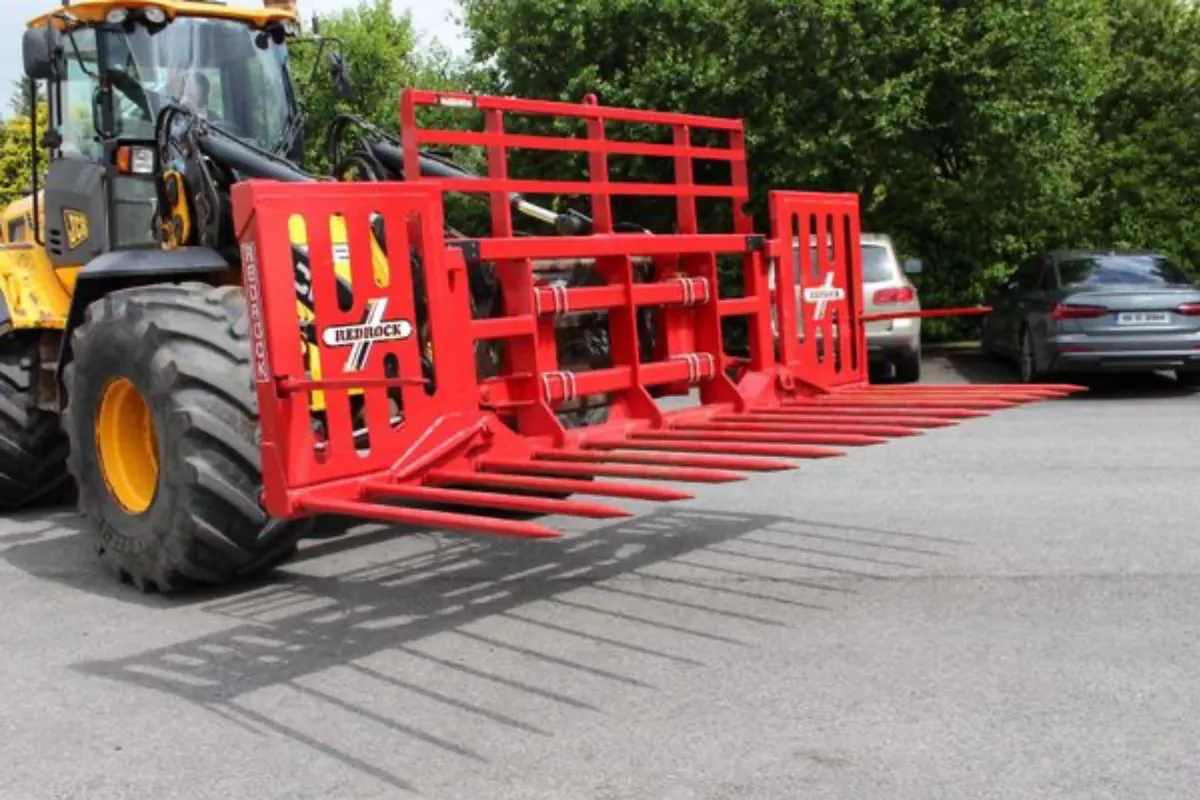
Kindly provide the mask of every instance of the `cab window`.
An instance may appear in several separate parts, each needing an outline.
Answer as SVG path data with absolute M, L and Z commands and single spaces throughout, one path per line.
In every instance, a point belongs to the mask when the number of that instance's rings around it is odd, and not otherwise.
M 100 160 L 103 154 L 103 148 L 96 136 L 93 113 L 93 100 L 97 82 L 98 66 L 95 30 L 82 27 L 63 39 L 66 73 L 62 86 L 63 119 L 54 121 L 63 137 L 63 155 Z
M 26 224 L 24 218 L 19 218 L 10 221 L 7 225 L 6 236 L 6 242 L 11 243 L 25 242 L 26 238 Z

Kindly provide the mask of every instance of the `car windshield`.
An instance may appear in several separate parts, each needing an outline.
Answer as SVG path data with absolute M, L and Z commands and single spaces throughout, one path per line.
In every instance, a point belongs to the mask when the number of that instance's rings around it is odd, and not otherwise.
M 198 111 L 223 130 L 268 150 L 274 148 L 280 141 L 296 111 L 292 89 L 287 77 L 287 47 L 269 34 L 237 21 L 181 17 L 157 31 L 142 24 L 127 25 L 119 32 L 107 34 L 106 60 L 116 88 L 122 136 L 152 139 L 155 116 L 167 102 L 176 102 Z
M 1058 266 L 1063 287 L 1118 286 L 1145 287 L 1190 286 L 1196 283 L 1183 270 L 1162 256 L 1152 255 L 1105 255 L 1079 258 L 1063 262 Z

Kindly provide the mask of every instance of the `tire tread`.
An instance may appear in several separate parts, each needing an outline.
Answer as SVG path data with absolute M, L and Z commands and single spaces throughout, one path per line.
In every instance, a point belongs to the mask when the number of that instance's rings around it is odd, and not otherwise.
M 8 511 L 32 508 L 70 500 L 71 479 L 66 467 L 68 442 L 60 428 L 57 416 L 36 407 L 36 377 L 40 368 L 36 341 L 12 337 L 0 343 L 0 509 Z

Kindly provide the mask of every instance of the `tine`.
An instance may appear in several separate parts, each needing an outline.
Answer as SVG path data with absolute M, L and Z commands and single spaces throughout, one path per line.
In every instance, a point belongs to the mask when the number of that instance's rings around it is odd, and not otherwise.
M 526 538 L 560 538 L 562 534 L 548 527 L 535 523 L 491 518 L 461 513 L 399 507 L 356 501 L 309 496 L 300 498 L 299 503 L 306 510 L 318 513 L 325 513 L 367 518 L 403 524 L 426 525 L 472 533 L 486 533 Z
M 931 386 L 905 391 L 888 390 L 884 387 L 869 387 L 838 390 L 832 394 L 839 396 L 905 398 L 927 396 L 952 396 L 985 398 L 995 396 L 1012 395 L 1023 396 L 1044 394 L 1043 390 L 1031 387 L 1023 389 L 1011 388 L 975 387 L 957 388 L 952 384 L 942 386 Z
M 753 471 L 779 471 L 796 469 L 797 465 L 778 459 L 698 455 L 646 452 L 619 453 L 612 451 L 602 452 L 539 450 L 533 452 L 533 458 L 557 461 L 597 462 L 619 462 L 640 464 L 687 467 L 701 467 Z
M 811 434 L 746 432 L 742 433 L 722 431 L 653 430 L 632 432 L 627 435 L 634 440 L 653 440 L 695 442 L 732 442 L 793 444 L 804 445 L 845 445 L 852 446 L 882 444 L 886 439 L 858 434 L 815 433 Z
M 1086 386 L 1071 384 L 1038 384 L 1001 383 L 997 384 L 896 384 L 874 385 L 860 388 L 865 391 L 906 393 L 904 392 L 919 392 L 926 389 L 946 389 L 965 392 L 976 391 L 1000 390 L 1004 391 L 1013 390 L 1022 392 L 1029 391 L 1051 391 L 1069 393 L 1088 391 Z
M 446 470 L 431 472 L 427 479 L 432 482 L 459 485 L 469 485 L 534 491 L 620 497 L 629 499 L 666 502 L 692 499 L 695 495 L 672 488 L 646 485 L 507 474 L 484 474 L 471 472 Z
M 485 458 L 479 462 L 478 468 L 482 471 L 524 473 L 570 476 L 609 476 L 684 482 L 721 483 L 745 480 L 745 476 L 731 471 L 693 468 L 659 468 L 648 466 L 616 464 L 538 463 L 527 461 Z
M 860 418 L 843 414 L 827 414 L 820 411 L 798 411 L 781 414 L 752 413 L 742 414 L 719 414 L 712 417 L 712 421 L 729 422 L 748 422 L 770 424 L 835 424 L 851 429 L 881 425 L 891 425 L 916 428 L 933 428 L 950 427 L 960 424 L 955 419 L 926 416 L 898 416 L 871 415 Z
M 396 484 L 378 481 L 367 483 L 363 488 L 369 493 L 393 498 L 440 503 L 550 514 L 561 514 L 597 518 L 616 518 L 632 516 L 630 512 L 607 505 L 552 498 L 542 498 L 486 492 Z
M 814 406 L 845 409 L 870 408 L 894 411 L 909 409 L 965 410 L 996 410 L 1013 408 L 1018 404 L 1004 401 L 960 399 L 948 400 L 929 400 L 917 399 L 909 400 L 878 398 L 864 398 L 856 399 L 839 397 L 834 399 L 826 400 L 822 399 L 811 401 Z
M 811 413 L 827 415 L 831 414 L 858 417 L 876 416 L 892 416 L 935 417 L 955 419 L 971 419 L 991 416 L 988 412 L 977 410 L 940 408 L 935 411 L 906 407 L 882 408 L 873 408 L 866 406 L 844 408 L 823 404 L 814 404 L 804 400 L 791 403 L 779 409 L 769 408 L 759 409 L 757 413 L 778 414 Z
M 777 456 L 799 458 L 822 458 L 839 457 L 845 455 L 842 451 L 833 449 L 795 445 L 698 441 L 686 441 L 655 439 L 647 439 L 597 438 L 588 440 L 585 446 L 600 449 L 637 449 L 699 453 L 763 456 Z
M 806 434 L 860 434 L 870 436 L 890 436 L 895 437 L 917 435 L 920 431 L 914 426 L 864 424 L 792 422 L 782 420 L 772 423 L 751 421 L 745 422 L 726 422 L 722 421 L 706 422 L 681 422 L 673 424 L 672 428 L 687 430 L 742 432 L 772 432 Z
M 838 396 L 847 396 L 853 398 L 884 399 L 888 402 L 907 402 L 914 399 L 925 400 L 951 400 L 961 398 L 972 400 L 993 400 L 1017 402 L 1032 402 L 1063 397 L 1063 393 L 1053 392 L 1025 391 L 971 391 L 961 392 L 943 389 L 917 392 L 873 392 L 865 390 L 852 390 L 844 392 L 837 392 Z

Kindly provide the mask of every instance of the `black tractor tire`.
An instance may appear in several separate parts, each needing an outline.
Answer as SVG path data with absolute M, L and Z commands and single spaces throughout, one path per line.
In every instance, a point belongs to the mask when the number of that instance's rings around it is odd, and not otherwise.
M 314 522 L 310 519 L 286 521 L 271 519 L 260 504 L 259 414 L 252 379 L 246 308 L 241 287 L 194 284 L 151 285 L 114 291 L 87 307 L 86 318 L 73 335 L 73 359 L 64 372 L 67 398 L 63 424 L 71 443 L 69 466 L 79 488 L 79 511 L 89 520 L 101 560 L 120 580 L 128 580 L 143 591 L 170 593 L 195 586 L 231 583 L 267 570 L 291 556 Z M 149 506 L 138 513 L 128 512 L 109 489 L 99 457 L 97 414 L 104 389 L 118 377 L 133 384 L 149 408 L 157 439 L 158 477 Z
M 915 383 L 920 382 L 922 366 L 921 354 L 918 350 L 903 353 L 896 358 L 894 378 L 895 382 L 900 384 Z
M 11 334 L 0 340 L 0 510 L 11 511 L 37 508 L 70 502 L 73 498 L 73 484 L 67 468 L 68 440 L 60 429 L 58 416 L 36 407 L 36 388 L 40 370 L 37 340 Z

